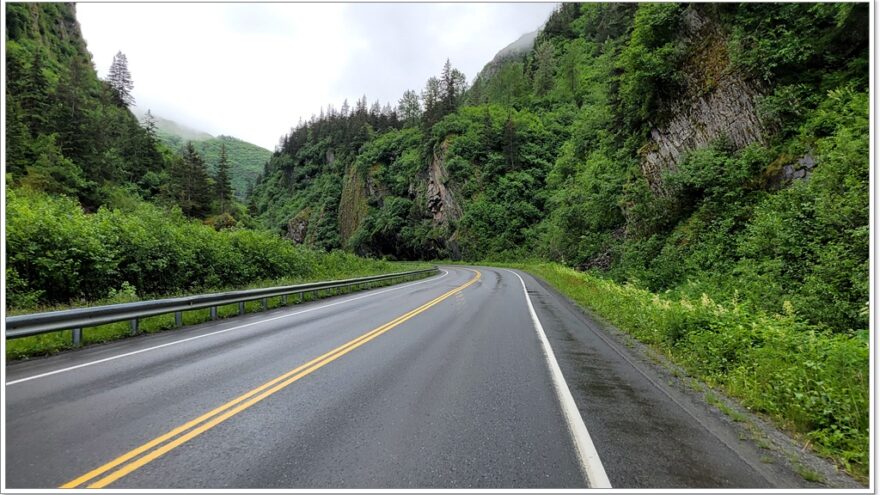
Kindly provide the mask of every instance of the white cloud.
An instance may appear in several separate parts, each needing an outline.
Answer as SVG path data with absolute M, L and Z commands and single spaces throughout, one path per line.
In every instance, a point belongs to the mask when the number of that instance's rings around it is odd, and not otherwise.
M 438 74 L 447 57 L 471 78 L 504 46 L 543 23 L 556 4 L 372 4 L 262 4 L 89 3 L 77 5 L 77 15 L 100 76 L 104 76 L 116 51 L 126 53 L 135 85 L 133 93 L 139 107 L 209 133 L 232 135 L 272 149 L 279 139 L 301 118 L 306 119 L 330 102 L 338 107 L 345 97 L 351 102 L 365 93 L 369 100 L 395 103 L 405 89 L 420 89 L 429 76 Z

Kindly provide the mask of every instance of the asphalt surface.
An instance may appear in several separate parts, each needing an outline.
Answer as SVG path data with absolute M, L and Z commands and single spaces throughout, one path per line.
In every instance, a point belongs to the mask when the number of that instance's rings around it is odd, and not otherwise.
M 48 358 L 8 364 L 6 371 L 6 485 L 10 488 L 53 488 L 80 478 L 79 488 L 104 479 L 109 488 L 577 488 L 590 486 L 564 412 L 519 279 L 512 272 L 495 268 L 444 267 L 441 275 L 399 286 L 372 290 L 83 349 Z M 797 478 L 763 463 L 725 425 L 652 376 L 652 371 L 560 295 L 521 272 L 538 317 L 612 487 L 740 488 L 797 486 Z M 233 404 L 229 402 L 282 375 L 282 379 Z M 288 372 L 334 350 L 330 356 L 295 374 Z M 108 468 L 106 464 L 146 444 L 142 450 Z M 223 405 L 228 408 L 193 424 L 186 424 Z M 104 465 L 98 475 L 82 476 Z M 161 436 L 185 424 L 175 435 Z

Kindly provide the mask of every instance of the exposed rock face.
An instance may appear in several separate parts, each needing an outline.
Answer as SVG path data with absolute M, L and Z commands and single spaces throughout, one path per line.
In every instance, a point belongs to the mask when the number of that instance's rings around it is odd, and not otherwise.
M 308 227 L 308 220 L 305 218 L 292 218 L 288 224 L 288 237 L 294 244 L 303 244 L 306 238 Z
M 445 140 L 440 146 L 439 154 L 435 149 L 433 157 L 428 169 L 427 202 L 427 208 L 431 213 L 435 224 L 448 224 L 450 220 L 455 220 L 460 217 L 461 212 L 446 184 L 448 176 L 445 166 L 444 161 L 448 146 L 448 141 Z
M 287 234 L 287 238 L 291 240 L 294 244 L 303 244 L 307 241 L 310 214 L 310 210 L 306 208 L 293 217 L 288 221 Z
M 809 152 L 797 160 L 796 164 L 787 165 L 783 167 L 782 180 L 789 181 L 806 179 L 817 164 L 815 159 Z
M 818 163 L 812 153 L 807 153 L 795 160 L 790 157 L 783 157 L 772 164 L 768 168 L 765 172 L 766 184 L 769 189 L 780 189 L 785 187 L 796 181 L 808 179 L 813 170 Z
M 366 217 L 368 211 L 367 198 L 367 190 L 364 179 L 355 166 L 349 166 L 343 180 L 343 187 L 338 210 L 338 221 L 340 236 L 344 246 L 360 226 L 363 221 Z
M 767 131 L 757 112 L 755 98 L 761 94 L 757 87 L 737 73 L 727 70 L 729 66 L 724 36 L 716 25 L 691 7 L 686 11 L 685 20 L 689 49 L 693 52 L 685 64 L 685 88 L 680 99 L 663 103 L 663 115 L 669 115 L 666 120 L 652 129 L 649 141 L 641 150 L 641 168 L 652 190 L 658 195 L 667 195 L 671 192 L 663 184 L 662 177 L 664 172 L 674 170 L 682 155 L 692 150 L 703 147 L 720 138 L 726 138 L 731 145 L 738 149 L 754 142 L 763 142 Z

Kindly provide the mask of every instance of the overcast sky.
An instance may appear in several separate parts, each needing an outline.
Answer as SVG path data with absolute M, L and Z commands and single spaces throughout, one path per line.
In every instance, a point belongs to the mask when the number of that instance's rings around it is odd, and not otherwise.
M 395 104 L 405 89 L 421 90 L 428 77 L 439 74 L 446 57 L 471 80 L 499 49 L 541 26 L 555 7 L 555 3 L 417 4 L 271 4 L 79 3 L 76 7 L 82 30 L 100 77 L 104 77 L 116 51 L 126 53 L 135 86 L 133 93 L 139 108 L 215 135 L 231 135 L 271 149 L 299 118 L 307 119 L 330 102 L 338 108 L 346 97 L 351 103 L 365 93 L 370 103 L 377 99 Z

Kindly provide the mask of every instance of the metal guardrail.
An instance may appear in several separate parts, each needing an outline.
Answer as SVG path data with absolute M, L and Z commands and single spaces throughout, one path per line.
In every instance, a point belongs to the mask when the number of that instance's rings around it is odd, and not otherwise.
M 360 286 L 367 287 L 379 283 L 396 283 L 421 276 L 437 273 L 438 269 L 434 268 L 350 279 L 218 293 L 117 304 L 14 316 L 5 318 L 6 328 L 5 339 L 12 339 L 64 330 L 72 329 L 73 345 L 81 345 L 83 328 L 129 320 L 132 335 L 139 333 L 139 319 L 175 312 L 175 326 L 182 327 L 182 312 L 210 307 L 212 320 L 218 319 L 217 307 L 238 303 L 238 315 L 245 314 L 245 302 L 261 300 L 263 310 L 268 309 L 268 298 L 281 296 L 281 305 L 287 305 L 287 296 L 298 294 L 301 302 L 306 293 L 326 291 L 340 292 L 345 289 Z

